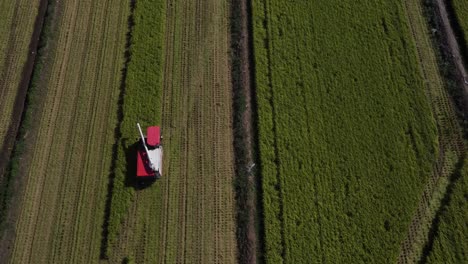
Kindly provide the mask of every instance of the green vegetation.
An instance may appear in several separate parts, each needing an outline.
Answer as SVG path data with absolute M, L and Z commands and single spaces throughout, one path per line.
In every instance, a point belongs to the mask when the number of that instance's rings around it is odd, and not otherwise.
M 399 250 L 427 179 L 432 174 L 432 165 L 437 155 L 436 128 L 418 69 L 414 45 L 411 38 L 401 2 L 388 1 L 349 3 L 341 1 L 308 1 L 300 3 L 291 3 L 275 0 L 254 0 L 253 5 L 256 75 L 259 117 L 260 150 L 264 197 L 265 235 L 265 258 L 268 263 L 280 263 L 334 262 L 341 263 L 364 262 L 384 263 L 397 261 Z
M 165 11 L 165 2 L 158 0 L 139 0 L 136 4 L 132 15 L 129 20 L 129 28 L 133 29 L 127 35 L 130 47 L 126 54 L 128 67 L 124 78 L 125 85 L 123 93 L 122 119 L 118 144 L 118 149 L 113 186 L 111 213 L 109 220 L 109 241 L 115 240 L 121 225 L 130 205 L 135 191 L 128 184 L 129 179 L 136 174 L 135 165 L 131 166 L 130 159 L 135 159 L 135 145 L 138 139 L 138 134 L 135 122 L 140 122 L 143 128 L 160 123 L 161 119 L 160 106 L 161 97 L 163 50 Z
M 438 220 L 438 225 L 434 239 L 432 243 L 432 249 L 429 253 L 428 259 L 428 263 L 464 263 L 468 262 L 468 164 L 465 164 L 459 177 L 450 188 L 450 193 L 448 202 L 443 208 Z

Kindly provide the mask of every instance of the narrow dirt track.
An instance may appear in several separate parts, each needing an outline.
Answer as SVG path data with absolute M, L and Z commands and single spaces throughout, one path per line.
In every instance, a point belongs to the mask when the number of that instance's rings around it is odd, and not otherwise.
M 128 257 L 139 263 L 236 263 L 236 250 L 234 208 L 235 204 L 233 189 L 234 166 L 232 124 L 232 93 L 229 64 L 229 6 L 228 1 L 200 1 L 176 0 L 167 2 L 166 15 L 165 63 L 163 69 L 162 125 L 164 140 L 164 165 L 162 178 L 149 187 L 138 191 L 125 223 L 118 245 L 113 245 L 112 253 L 109 261 L 113 263 L 120 262 L 123 258 Z
M 247 0 L 236 0 L 231 2 L 231 39 L 232 43 L 231 47 L 234 58 L 232 63 L 235 115 L 234 121 L 236 161 L 236 180 L 241 187 L 236 191 L 237 209 L 237 233 L 239 256 L 239 262 L 244 263 L 256 263 L 259 246 L 258 236 L 256 228 L 256 223 L 260 221 L 259 217 L 257 200 L 259 180 L 257 177 L 256 159 L 255 155 L 256 137 L 254 106 L 256 99 L 252 80 L 254 75 L 253 62 L 252 54 L 253 50 L 251 16 L 251 1 Z
M 459 75 L 462 80 L 460 83 L 464 88 L 465 104 L 468 105 L 468 75 L 461 55 L 460 48 L 457 41 L 454 31 L 450 23 L 450 19 L 447 11 L 446 2 L 443 0 L 436 0 L 442 23 L 450 50 L 453 56 L 453 61 L 455 65 Z M 456 19 L 455 17 L 451 19 Z

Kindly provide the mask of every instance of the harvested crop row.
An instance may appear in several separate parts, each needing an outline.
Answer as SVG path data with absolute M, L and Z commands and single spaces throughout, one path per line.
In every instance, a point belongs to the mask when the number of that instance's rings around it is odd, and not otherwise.
M 232 186 L 233 174 L 232 132 L 231 125 L 231 93 L 228 60 L 228 16 L 229 6 L 227 1 L 175 1 L 167 4 L 164 50 L 165 61 L 161 69 L 154 67 L 150 71 L 154 73 L 164 70 L 161 90 L 158 81 L 149 82 L 151 86 L 138 91 L 128 85 L 124 103 L 142 99 L 149 104 L 148 108 L 132 107 L 138 115 L 132 116 L 129 134 L 123 136 L 129 138 L 128 146 L 138 143 L 135 123 L 138 118 L 148 120 L 145 125 L 162 123 L 165 158 L 162 178 L 149 187 L 137 191 L 130 206 L 117 239 L 109 245 L 114 247 L 109 255 L 111 262 L 117 262 L 126 257 L 136 262 L 159 263 L 178 263 L 183 262 L 206 263 L 235 263 L 236 257 L 234 207 L 234 198 Z M 139 9 L 154 9 L 155 2 L 137 1 L 136 6 L 135 17 L 139 17 Z M 143 68 L 148 62 L 134 59 L 133 54 L 142 52 L 133 45 L 131 63 L 140 64 Z M 158 53 L 159 42 L 154 42 L 145 48 L 151 53 Z M 143 17 L 148 20 L 156 19 L 162 15 L 157 11 Z M 134 177 L 135 169 L 128 165 L 127 177 Z M 136 19 L 134 34 L 140 25 Z M 162 101 L 155 95 L 162 91 Z M 159 26 L 151 28 L 152 32 L 159 31 Z M 154 110 L 160 114 L 151 114 Z M 135 152 L 128 151 L 130 156 Z
M 345 3 L 341 1 L 316 1 L 290 4 L 273 0 L 257 0 L 253 2 L 256 77 L 259 112 L 260 154 L 262 163 L 265 218 L 266 262 L 271 263 L 285 262 L 296 263 L 313 261 L 326 262 L 385 262 L 397 260 L 400 246 L 425 184 L 431 174 L 436 152 L 436 128 L 418 69 L 414 46 L 410 39 L 402 2 L 373 2 Z
M 5 161 L 10 152 L 16 135 L 16 129 L 21 116 L 22 102 L 19 104 L 20 108 L 15 110 L 15 100 L 18 94 L 21 94 L 24 100 L 25 91 L 20 92 L 19 88 L 24 90 L 28 87 L 20 87 L 20 84 L 26 62 L 29 55 L 28 52 L 35 21 L 38 14 L 39 5 L 41 1 L 17 0 L 19 1 L 1 1 L 0 8 L 0 48 L 0 145 L 0 160 L 0 178 L 6 165 Z M 8 132 L 10 125 L 14 127 L 13 131 Z
M 29 148 L 31 159 L 27 171 L 24 193 L 20 205 L 21 211 L 16 224 L 16 236 L 10 263 L 86 263 L 97 262 L 99 258 L 104 205 L 116 119 L 118 90 L 122 66 L 128 4 L 113 0 L 99 1 L 61 1 L 56 7 L 61 13 L 56 22 L 58 30 L 54 34 L 55 49 L 46 63 L 50 68 L 50 72 L 39 85 L 46 86 L 42 110 L 35 114 L 34 129 L 28 138 L 36 143 Z

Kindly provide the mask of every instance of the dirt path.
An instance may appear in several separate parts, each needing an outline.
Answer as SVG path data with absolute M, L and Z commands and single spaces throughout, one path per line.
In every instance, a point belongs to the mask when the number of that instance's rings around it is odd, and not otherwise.
M 231 48 L 234 56 L 232 64 L 233 84 L 235 102 L 234 104 L 235 110 L 234 127 L 235 131 L 236 167 L 236 175 L 238 184 L 237 195 L 237 205 L 238 209 L 237 220 L 238 224 L 239 262 L 244 263 L 257 263 L 258 240 L 256 228 L 256 223 L 258 214 L 257 210 L 258 180 L 256 177 L 255 151 L 256 139 L 255 141 L 254 114 L 255 94 L 252 79 L 254 69 L 251 55 L 252 48 L 251 15 L 251 2 L 248 0 L 237 0 L 232 2 L 231 11 L 231 32 L 232 44 Z
M 455 65 L 461 80 L 460 82 L 464 89 L 465 105 L 468 105 L 468 76 L 467 71 L 464 65 L 463 59 L 461 55 L 460 48 L 457 41 L 456 36 L 452 27 L 450 23 L 450 19 L 447 11 L 446 2 L 443 0 L 436 0 L 437 5 L 444 30 L 448 45 L 453 57 L 453 61 Z M 455 17 L 451 19 L 456 19 Z M 466 110 L 468 111 L 468 107 Z

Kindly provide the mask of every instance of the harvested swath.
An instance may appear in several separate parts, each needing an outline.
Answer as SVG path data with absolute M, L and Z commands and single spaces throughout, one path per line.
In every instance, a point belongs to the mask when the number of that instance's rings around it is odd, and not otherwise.
M 37 17 L 39 24 L 44 14 L 39 15 L 39 8 L 41 1 L 34 1 L 21 0 L 17 1 L 6 1 L 2 2 L 0 13 L 0 55 L 0 156 L 0 183 L 12 149 L 21 115 L 31 69 L 32 61 L 25 65 L 29 57 L 33 58 L 35 54 L 29 54 L 29 49 L 32 42 L 37 44 L 37 41 L 31 39 Z M 37 34 L 40 33 L 40 24 L 38 28 Z
M 414 48 L 401 2 L 375 2 L 345 3 L 341 1 L 316 1 L 290 4 L 273 0 L 257 1 L 253 4 L 256 72 L 259 110 L 260 150 L 263 180 L 265 219 L 266 261 L 270 263 L 287 262 L 296 263 L 314 260 L 325 262 L 382 262 L 396 261 L 402 241 L 425 184 L 432 172 L 432 165 L 436 155 L 436 128 L 418 69 Z
M 27 171 L 24 193 L 18 205 L 21 209 L 16 226 L 16 237 L 12 250 L 11 263 L 89 263 L 98 261 L 101 238 L 101 229 L 108 174 L 112 157 L 111 150 L 116 120 L 118 90 L 122 67 L 128 5 L 121 1 L 108 0 L 104 1 L 59 1 L 56 7 L 60 15 L 56 21 L 57 32 L 53 33 L 54 50 L 47 58 L 48 74 L 41 77 L 37 85 L 48 87 L 42 95 L 43 104 L 41 109 L 33 113 L 33 127 L 38 130 L 29 131 L 29 137 L 35 141 L 27 151 L 31 158 Z

